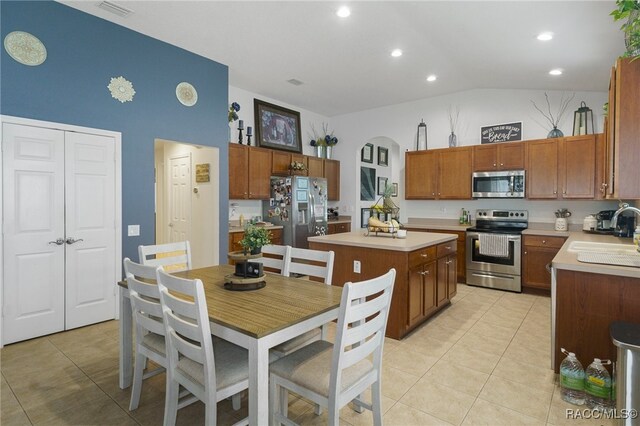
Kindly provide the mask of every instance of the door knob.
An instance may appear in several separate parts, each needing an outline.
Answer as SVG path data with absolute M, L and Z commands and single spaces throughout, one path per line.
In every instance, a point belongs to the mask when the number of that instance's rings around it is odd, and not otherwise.
M 67 238 L 66 243 L 70 245 L 75 243 L 83 241 L 83 239 L 77 239 L 77 240 L 72 237 L 68 237 L 70 238 Z
M 65 241 L 63 238 L 58 238 L 57 240 L 53 241 L 49 241 L 48 244 L 64 245 Z

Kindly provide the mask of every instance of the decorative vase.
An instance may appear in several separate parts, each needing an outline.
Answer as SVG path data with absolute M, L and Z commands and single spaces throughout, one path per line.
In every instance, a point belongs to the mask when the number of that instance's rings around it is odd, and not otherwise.
M 328 146 L 330 145 L 326 146 L 326 151 L 325 149 L 326 156 L 324 158 L 328 159 L 332 159 L 332 154 L 333 146 Z
M 560 130 L 555 126 L 553 128 L 548 134 L 547 138 L 556 138 L 563 137 L 564 135 L 562 131 Z
M 318 146 L 314 147 L 316 148 L 316 156 L 319 158 L 325 158 L 326 156 L 326 148 L 327 147 L 318 145 Z
M 454 132 L 452 132 L 448 139 L 450 148 L 455 147 L 457 147 L 457 137 Z
M 254 247 L 256 248 L 252 248 L 251 253 L 250 251 L 251 255 L 256 255 L 261 253 L 261 247 Z

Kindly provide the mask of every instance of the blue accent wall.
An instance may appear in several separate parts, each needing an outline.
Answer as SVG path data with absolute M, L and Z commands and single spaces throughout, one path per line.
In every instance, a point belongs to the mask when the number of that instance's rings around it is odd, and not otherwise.
M 58 3 L 50 1 L 1 1 L 0 5 L 2 41 L 12 31 L 26 31 L 38 37 L 47 48 L 47 59 L 42 65 L 34 67 L 22 65 L 11 58 L 3 48 L 0 59 L 1 85 L 0 110 L 2 114 L 122 132 L 122 182 L 123 255 L 137 260 L 137 245 L 155 243 L 154 188 L 154 140 L 158 138 L 220 148 L 220 248 L 220 263 L 226 263 L 228 222 L 228 124 L 227 119 L 228 97 L 228 67 L 184 50 Z M 132 102 L 121 103 L 112 98 L 107 88 L 111 78 L 122 76 L 133 83 L 136 93 Z M 192 107 L 185 107 L 176 99 L 175 88 L 182 81 L 190 82 L 198 91 L 198 103 Z M 126 227 L 130 224 L 141 224 L 141 237 L 126 237 Z

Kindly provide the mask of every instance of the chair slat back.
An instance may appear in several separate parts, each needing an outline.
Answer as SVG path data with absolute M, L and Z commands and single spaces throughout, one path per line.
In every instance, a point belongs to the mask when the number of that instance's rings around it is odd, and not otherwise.
M 396 270 L 392 268 L 386 274 L 373 279 L 356 283 L 347 282 L 343 289 L 334 348 L 330 381 L 330 392 L 339 392 L 342 387 L 342 374 L 345 369 L 363 360 L 373 352 L 373 359 L 374 369 L 381 371 L 382 353 L 384 338 L 396 274 Z
M 264 245 L 261 250 L 263 257 L 254 260 L 262 263 L 264 268 L 268 268 L 269 272 L 275 272 L 283 274 L 285 269 L 285 263 L 289 261 L 291 247 L 287 245 L 286 246 L 280 245 Z
M 183 279 L 170 275 L 159 269 L 157 273 L 157 278 L 165 324 L 166 333 L 168 340 L 168 349 L 170 364 L 172 369 L 176 368 L 179 358 L 183 356 L 204 365 L 205 379 L 212 378 L 215 384 L 215 368 L 210 327 L 203 284 L 199 279 L 193 280 Z
M 166 271 L 177 272 L 188 270 L 192 268 L 190 246 L 189 241 L 180 242 L 145 246 L 141 245 L 138 247 L 140 263 L 144 265 L 155 266 L 163 266 Z
M 322 251 L 292 247 L 290 251 L 290 261 L 285 264 L 285 271 L 282 275 L 289 276 L 295 273 L 321 279 L 325 284 L 330 285 L 332 282 L 333 266 L 335 253 L 332 251 Z M 316 264 L 320 263 L 323 265 Z
M 136 325 L 137 339 L 141 339 L 147 331 L 161 335 L 165 335 L 165 330 L 162 318 L 162 309 L 159 301 L 160 296 L 156 280 L 156 267 L 141 265 L 133 262 L 128 258 L 124 258 L 124 265 L 127 284 L 129 292 L 133 315 Z M 141 282 L 142 278 L 153 282 Z

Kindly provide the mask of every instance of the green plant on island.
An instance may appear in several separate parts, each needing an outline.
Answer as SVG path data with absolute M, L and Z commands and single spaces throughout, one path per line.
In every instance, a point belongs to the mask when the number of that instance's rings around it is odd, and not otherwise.
M 252 225 L 254 224 L 249 224 L 245 230 L 244 237 L 239 243 L 243 247 L 243 251 L 246 255 L 248 253 L 255 254 L 259 253 L 262 246 L 271 244 L 271 232 L 263 227 Z
M 617 0 L 616 2 L 617 8 L 610 13 L 616 22 L 622 20 L 626 20 L 621 27 L 621 29 L 625 34 L 625 42 L 627 50 L 623 56 L 637 59 L 640 55 L 640 1 L 636 0 Z

